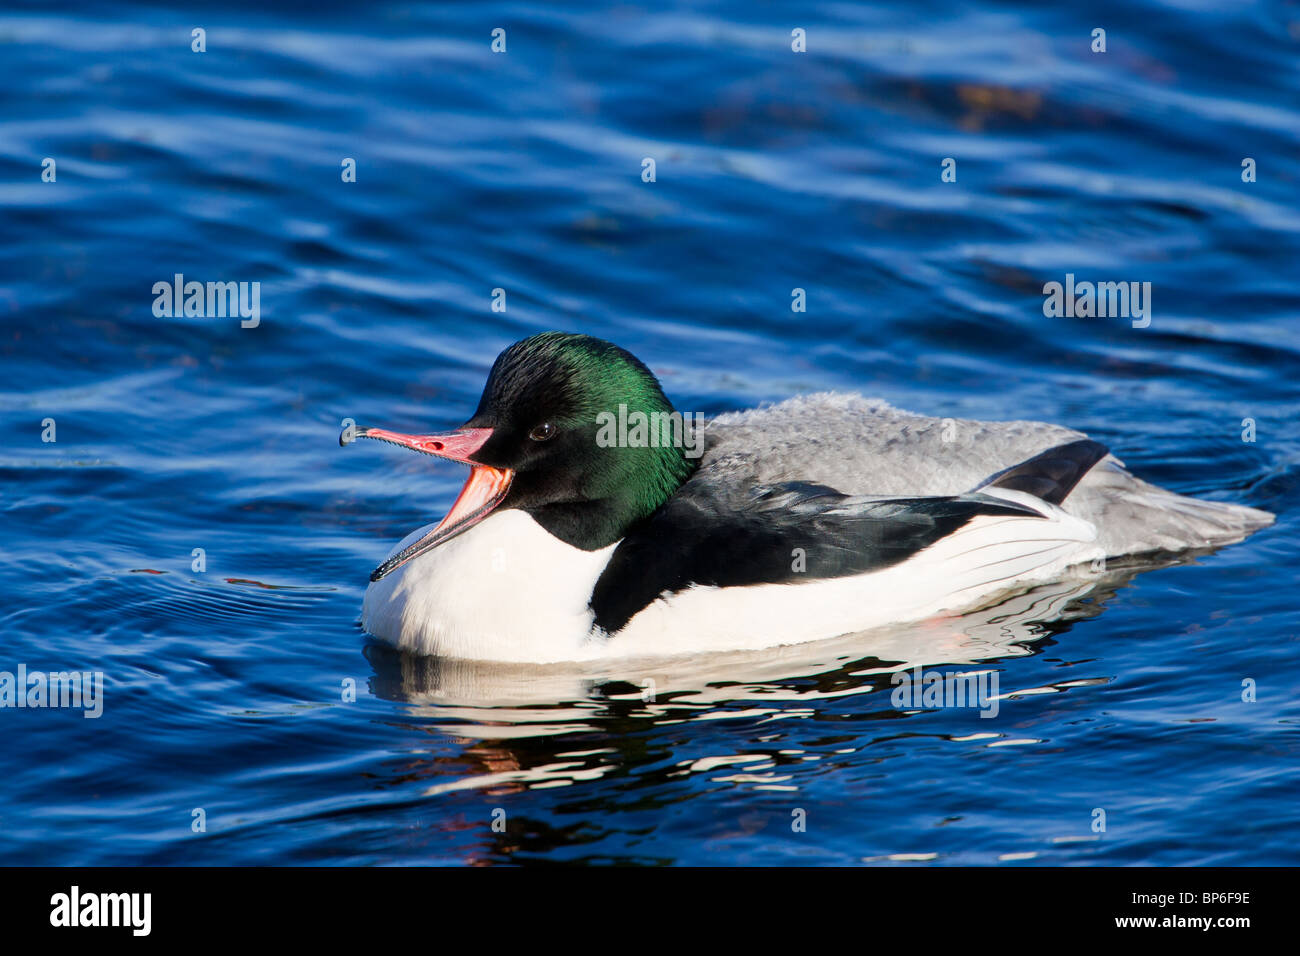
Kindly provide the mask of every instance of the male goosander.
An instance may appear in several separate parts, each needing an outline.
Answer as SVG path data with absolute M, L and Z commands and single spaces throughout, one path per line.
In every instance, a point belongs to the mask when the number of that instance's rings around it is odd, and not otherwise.
M 1024 421 L 999 423 L 928 418 L 854 395 L 828 393 L 794 398 L 771 407 L 721 415 L 704 424 L 702 446 L 678 429 L 673 442 L 633 431 L 612 442 L 601 430 L 615 415 L 663 423 L 675 411 L 652 372 L 627 350 L 590 336 L 549 331 L 514 343 L 495 360 L 474 416 L 453 432 L 421 436 L 363 427 L 353 433 L 471 466 L 469 478 L 445 519 L 410 534 L 371 575 L 361 620 L 369 634 L 400 649 L 454 658 L 540 663 L 750 649 L 811 641 L 968 608 L 1106 557 L 1214 546 L 1237 541 L 1274 520 L 1267 511 L 1180 496 L 1140 481 L 1098 442 L 1059 426 Z

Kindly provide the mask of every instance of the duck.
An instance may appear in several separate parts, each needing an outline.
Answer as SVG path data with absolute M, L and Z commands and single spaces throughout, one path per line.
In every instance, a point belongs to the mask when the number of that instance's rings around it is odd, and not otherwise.
M 352 425 L 339 440 L 372 439 L 470 467 L 467 480 L 445 517 L 404 537 L 370 574 L 360 624 L 377 641 L 421 656 L 531 664 L 693 655 L 801 644 L 974 609 L 1045 581 L 1095 573 L 1111 559 L 1212 548 L 1236 542 L 1275 520 L 1266 510 L 1179 495 L 1136 478 L 1103 444 L 1064 426 L 1028 421 L 991 422 L 926 417 L 856 393 L 822 392 L 710 418 L 677 412 L 651 369 L 624 348 L 586 334 L 549 331 L 513 343 L 494 360 L 475 413 L 457 429 L 423 435 Z

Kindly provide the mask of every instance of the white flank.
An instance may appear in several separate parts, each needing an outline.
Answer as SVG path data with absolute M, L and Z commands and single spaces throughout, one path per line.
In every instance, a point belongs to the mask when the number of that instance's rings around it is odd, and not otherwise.
M 613 637 L 591 633 L 593 616 L 587 606 L 593 587 L 616 545 L 586 553 L 554 538 L 524 513 L 513 509 L 491 515 L 479 525 L 370 585 L 365 596 L 362 624 L 369 633 L 395 646 L 419 653 L 474 660 L 542 663 L 754 649 L 819 640 L 892 623 L 918 620 L 941 611 L 969 608 L 1019 585 L 1050 580 L 1069 567 L 1104 556 L 1093 525 L 1025 494 L 998 490 L 990 493 L 1036 508 L 1045 517 L 980 517 L 903 563 L 875 573 L 801 583 L 724 588 L 697 587 L 656 600 Z M 402 540 L 395 552 L 428 530 L 423 528 Z

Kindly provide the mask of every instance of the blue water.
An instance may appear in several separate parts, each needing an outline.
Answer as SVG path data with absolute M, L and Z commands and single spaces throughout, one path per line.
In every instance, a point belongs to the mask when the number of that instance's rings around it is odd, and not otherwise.
M 394 4 L 235 5 L 222 14 L 120 3 L 8 5 L 0 21 L 0 276 L 4 611 L 0 669 L 103 671 L 103 716 L 66 709 L 0 709 L 0 862 L 69 864 L 758 863 L 1244 864 L 1300 862 L 1300 604 L 1296 587 L 1300 494 L 1300 8 L 1293 3 L 1100 3 L 1087 13 L 1025 4 L 583 6 Z M 338 447 L 343 419 L 419 431 L 463 422 L 499 349 L 544 328 L 584 331 L 616 341 L 648 361 L 680 408 L 714 414 L 821 388 L 860 390 L 928 415 L 1058 421 L 1103 439 L 1140 475 L 1180 492 L 1274 510 L 1279 522 L 1242 544 L 1100 587 L 1048 615 L 1033 607 L 1013 624 L 942 622 L 881 645 L 863 639 L 800 658 L 688 663 L 679 673 L 587 676 L 495 672 L 402 656 L 369 644 L 357 621 L 368 573 L 398 538 L 447 509 L 464 474 L 384 446 Z M 1005 698 L 993 720 L 969 708 L 905 711 L 892 705 L 888 671 L 902 661 L 997 672 Z M 1152 320 L 1044 317 L 1042 285 L 1065 277 L 1152 282 Z M 260 320 L 154 317 L 154 282 L 260 281 Z M 1090 51 L 1092 28 L 1107 29 L 1107 52 Z M 807 30 L 807 53 L 791 52 L 793 28 Z M 940 181 L 943 158 L 956 158 L 957 182 Z M 806 290 L 807 313 L 791 312 L 792 289 Z M 506 53 L 490 51 L 493 28 L 506 29 Z M 192 28 L 206 29 L 206 53 L 191 51 Z

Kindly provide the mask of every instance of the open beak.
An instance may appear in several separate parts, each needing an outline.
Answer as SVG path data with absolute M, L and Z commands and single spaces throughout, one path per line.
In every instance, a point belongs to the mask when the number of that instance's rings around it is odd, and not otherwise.
M 449 512 L 433 530 L 385 561 L 370 574 L 370 581 L 377 581 L 404 564 L 475 525 L 488 515 L 505 498 L 514 475 L 512 470 L 495 468 L 471 460 L 471 456 L 479 450 L 492 434 L 491 428 L 467 428 L 446 434 L 430 435 L 409 435 L 376 428 L 356 428 L 353 437 L 378 439 L 433 456 L 470 465 L 471 469 L 469 477 Z M 346 444 L 347 432 L 340 439 L 341 444 Z

